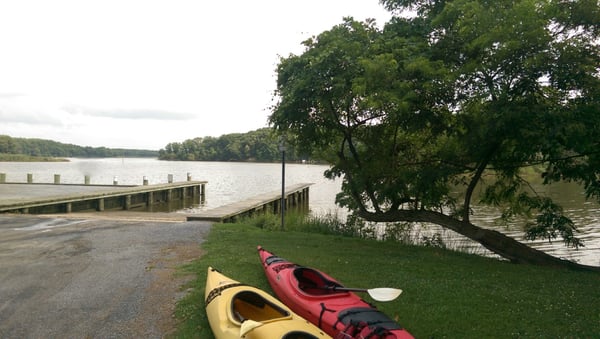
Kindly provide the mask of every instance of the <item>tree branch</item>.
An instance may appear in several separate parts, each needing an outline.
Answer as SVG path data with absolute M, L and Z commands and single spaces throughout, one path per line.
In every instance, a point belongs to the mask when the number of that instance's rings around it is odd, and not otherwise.
M 463 207 L 463 222 L 469 222 L 470 218 L 469 214 L 470 208 L 470 204 L 473 193 L 482 175 L 493 156 L 495 154 L 501 143 L 495 143 L 491 148 L 479 164 L 475 173 L 469 184 L 465 193 L 465 197 Z
M 363 172 L 363 166 L 360 160 L 360 155 L 357 151 L 352 141 L 352 137 L 349 131 L 345 139 L 346 139 L 350 150 L 360 171 Z M 377 212 L 381 212 L 381 209 L 378 203 L 372 186 L 369 180 L 366 180 L 364 184 L 365 186 L 365 190 L 371 201 L 372 206 Z
M 528 246 L 498 231 L 485 229 L 477 226 L 468 222 L 459 220 L 439 212 L 427 210 L 396 210 L 382 213 L 359 212 L 359 216 L 367 220 L 375 222 L 395 222 L 400 221 L 433 223 L 454 231 L 472 240 L 476 241 L 489 250 L 515 263 L 521 263 L 557 267 L 564 267 L 574 269 L 580 269 L 600 272 L 600 267 L 584 265 L 555 257 L 541 251 Z
M 359 193 L 353 185 L 349 183 L 350 187 L 351 196 L 353 196 L 354 200 L 357 204 L 360 211 L 366 212 L 367 210 Z M 340 150 L 337 156 L 340 158 L 342 166 L 346 167 L 348 161 L 346 157 L 344 152 L 346 140 L 345 137 L 340 145 Z M 347 181 L 350 183 L 355 182 L 352 174 L 353 172 L 348 170 L 344 170 Z

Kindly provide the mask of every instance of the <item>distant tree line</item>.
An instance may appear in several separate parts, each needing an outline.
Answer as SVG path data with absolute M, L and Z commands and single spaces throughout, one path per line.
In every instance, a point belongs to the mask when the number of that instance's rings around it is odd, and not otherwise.
M 159 150 L 159 160 L 166 160 L 193 161 L 245 161 L 268 162 L 280 161 L 282 156 L 279 147 L 279 137 L 269 128 L 264 128 L 246 133 L 236 133 L 223 135 L 219 137 L 200 137 L 186 140 L 180 143 L 174 142 L 167 144 L 164 149 Z M 307 160 L 308 156 L 299 154 L 290 141 L 286 142 L 286 161 L 298 161 Z
M 15 138 L 5 135 L 0 135 L 0 154 L 17 154 L 38 157 L 135 157 L 156 157 L 158 153 L 152 150 L 120 149 L 115 148 L 80 146 L 48 140 L 31 138 Z

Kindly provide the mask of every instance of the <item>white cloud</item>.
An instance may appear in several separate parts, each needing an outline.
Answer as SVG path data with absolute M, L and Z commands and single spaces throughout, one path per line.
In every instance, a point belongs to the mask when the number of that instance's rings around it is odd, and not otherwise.
M 59 141 L 92 146 L 161 148 L 170 142 L 201 136 L 245 132 L 266 126 L 275 82 L 275 68 L 279 57 L 301 52 L 303 40 L 341 23 L 344 16 L 352 16 L 360 20 L 374 16 L 381 24 L 390 17 L 376 0 L 323 0 L 285 1 L 278 0 L 211 2 L 192 0 L 21 0 L 0 2 L 0 98 L 0 133 L 18 137 L 42 137 Z
M 195 115 L 188 113 L 154 109 L 121 109 L 117 108 L 111 109 L 102 109 L 85 107 L 81 106 L 70 105 L 62 108 L 70 114 L 77 114 L 86 116 L 101 117 L 120 119 L 152 120 L 186 120 L 193 119 Z
M 55 107 L 54 103 L 44 98 L 32 98 L 26 95 L 17 94 L 15 95 L 8 95 L 0 96 L 0 120 L 4 126 L 13 123 L 28 125 L 46 125 L 59 127 L 63 125 L 62 120 L 63 113 Z

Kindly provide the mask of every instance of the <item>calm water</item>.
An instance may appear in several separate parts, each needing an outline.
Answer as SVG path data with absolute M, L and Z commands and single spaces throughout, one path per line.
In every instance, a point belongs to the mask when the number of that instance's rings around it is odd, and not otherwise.
M 187 180 L 188 172 L 194 180 L 208 181 L 206 188 L 206 200 L 203 205 L 194 207 L 191 212 L 209 209 L 240 200 L 259 194 L 281 190 L 281 164 L 242 163 L 222 162 L 176 162 L 147 159 L 123 158 L 125 159 L 73 159 L 69 162 L 53 163 L 30 163 L 0 162 L 0 173 L 6 173 L 6 182 L 27 182 L 27 173 L 32 173 L 34 182 L 49 183 L 54 182 L 54 174 L 60 174 L 62 183 L 84 183 L 85 176 L 89 176 L 92 184 L 112 184 L 115 179 L 121 184 L 141 185 L 145 176 L 150 184 L 166 183 L 170 173 L 175 182 Z M 563 185 L 547 193 L 562 205 L 578 226 L 581 232 L 580 237 L 584 240 L 586 247 L 577 251 L 564 248 L 561 242 L 548 243 L 543 241 L 534 243 L 533 246 L 558 256 L 592 265 L 600 265 L 600 204 L 586 201 L 575 185 Z M 286 164 L 286 185 L 301 183 L 313 183 L 310 189 L 310 209 L 314 215 L 334 214 L 345 215 L 345 211 L 339 209 L 334 203 L 335 197 L 340 188 L 341 182 L 328 180 L 323 177 L 323 172 L 329 167 L 322 165 Z M 492 208 L 480 207 L 475 209 L 474 224 L 500 229 L 518 239 L 522 238 L 521 231 L 508 229 L 496 220 L 497 213 Z M 460 247 L 477 247 L 479 246 L 453 233 L 431 225 L 426 225 L 417 232 L 423 235 L 440 232 L 452 243 Z

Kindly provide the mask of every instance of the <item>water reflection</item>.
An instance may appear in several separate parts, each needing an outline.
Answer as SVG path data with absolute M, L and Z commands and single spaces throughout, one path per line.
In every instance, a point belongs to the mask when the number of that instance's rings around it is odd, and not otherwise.
M 136 208 L 138 209 L 133 208 L 132 210 L 142 211 L 149 212 L 179 212 L 184 211 L 187 213 L 193 209 L 198 208 L 204 205 L 203 201 L 202 201 L 200 196 L 195 196 L 193 197 L 185 197 L 182 199 L 174 199 L 170 201 L 155 203 L 151 205 L 147 205 Z
M 189 172 L 193 180 L 207 180 L 205 203 L 195 201 L 191 202 L 192 207 L 185 212 L 202 211 L 248 198 L 258 194 L 281 190 L 281 164 L 213 162 L 171 162 L 148 159 L 121 158 L 123 159 L 73 159 L 66 163 L 28 163 L 0 162 L 0 173 L 6 173 L 7 182 L 27 182 L 27 173 L 33 174 L 34 182 L 53 183 L 54 174 L 60 174 L 62 183 L 84 184 L 84 176 L 89 176 L 92 184 L 112 185 L 115 176 L 119 183 L 125 185 L 142 185 L 144 176 L 152 184 L 166 183 L 170 173 L 175 182 L 186 181 Z M 534 247 L 544 250 L 554 255 L 593 265 L 600 265 L 600 205 L 596 202 L 586 202 L 584 196 L 578 187 L 568 184 L 551 187 L 536 186 L 538 190 L 543 190 L 564 207 L 565 211 L 578 225 L 580 232 L 579 236 L 584 240 L 586 247 L 578 251 L 565 248 L 560 241 L 549 244 L 547 241 L 535 241 Z M 339 192 L 341 181 L 329 181 L 323 177 L 323 172 L 329 167 L 321 165 L 286 164 L 286 186 L 301 183 L 314 183 L 310 188 L 310 210 L 313 215 L 323 215 L 329 214 L 345 216 L 346 212 L 335 205 L 335 195 Z M 519 240 L 524 239 L 518 223 L 504 225 L 498 221 L 498 210 L 485 206 L 475 206 L 472 220 L 475 224 L 500 230 Z M 440 233 L 445 236 L 446 242 L 462 248 L 471 248 L 475 251 L 486 251 L 477 244 L 463 237 L 433 225 L 425 225 L 417 231 L 422 235 Z M 185 208 L 173 201 L 171 205 L 152 207 L 152 211 L 176 211 Z

